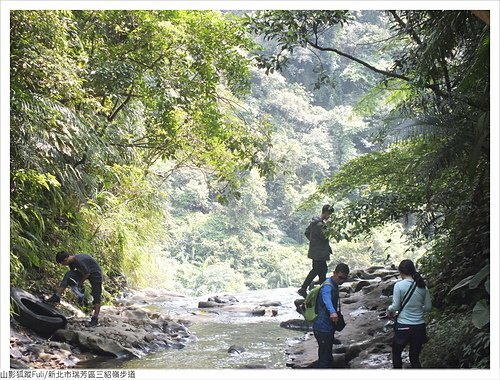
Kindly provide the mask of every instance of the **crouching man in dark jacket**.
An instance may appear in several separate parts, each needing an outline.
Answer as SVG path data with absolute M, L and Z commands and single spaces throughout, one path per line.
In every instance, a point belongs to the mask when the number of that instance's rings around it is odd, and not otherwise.
M 67 272 L 56 291 L 46 302 L 53 303 L 59 303 L 62 295 L 67 287 L 73 287 L 82 288 L 84 281 L 88 279 L 91 285 L 91 292 L 93 299 L 93 314 L 90 321 L 90 326 L 94 326 L 98 325 L 98 320 L 101 304 L 103 276 L 102 270 L 98 263 L 92 256 L 85 254 L 79 254 L 71 255 L 65 251 L 59 251 L 56 256 L 56 263 L 63 265 L 67 265 L 71 270 Z M 80 304 L 82 302 L 84 295 L 75 291 L 78 296 Z

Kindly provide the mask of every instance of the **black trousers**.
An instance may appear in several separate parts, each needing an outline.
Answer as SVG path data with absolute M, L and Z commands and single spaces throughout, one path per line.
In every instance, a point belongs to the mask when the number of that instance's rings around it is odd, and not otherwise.
M 302 288 L 305 289 L 312 283 L 313 279 L 317 276 L 319 277 L 319 282 L 320 284 L 324 282 L 326 280 L 326 276 L 328 269 L 326 261 L 322 260 L 312 260 L 312 268 L 303 283 Z
M 60 287 L 65 288 L 69 286 L 73 286 L 79 283 L 83 277 L 83 275 L 80 271 L 76 270 L 71 270 L 67 272 L 66 273 L 59 285 Z
M 392 350 L 393 368 L 402 368 L 402 361 L 401 354 L 405 347 L 409 344 L 409 356 L 412 369 L 413 368 L 421 368 L 421 364 L 419 358 L 422 347 L 426 339 L 426 324 L 412 325 L 396 323 L 392 345 Z
M 99 276 L 95 276 L 91 275 L 88 279 L 91 285 L 91 294 L 93 298 L 93 304 L 100 304 L 102 296 L 102 278 Z M 61 289 L 66 287 L 75 285 L 80 282 L 83 277 L 83 273 L 75 269 L 67 272 L 64 277 L 60 284 Z
M 314 329 L 314 334 L 316 339 L 318 343 L 318 361 L 317 368 L 333 368 L 333 352 L 334 332 L 321 332 Z

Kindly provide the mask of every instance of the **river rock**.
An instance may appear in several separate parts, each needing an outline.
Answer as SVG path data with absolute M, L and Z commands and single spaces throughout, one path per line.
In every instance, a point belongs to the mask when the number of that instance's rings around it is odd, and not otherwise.
M 251 314 L 257 316 L 264 316 L 266 313 L 266 309 L 258 307 L 252 310 Z
M 375 273 L 373 272 L 386 268 L 383 266 L 372 266 L 368 268 L 367 267 L 366 272 L 371 273 Z
M 360 281 L 354 284 L 354 292 L 357 292 L 361 290 L 362 288 L 370 285 L 370 282 L 366 280 L 362 280 L 364 281 Z
M 235 345 L 231 345 L 228 350 L 228 353 L 239 354 L 240 354 L 246 351 L 247 350 L 243 347 Z
M 25 363 L 19 360 L 11 358 L 10 361 L 10 368 L 13 369 L 29 369 L 28 365 Z
M 280 327 L 293 330 L 306 331 L 312 331 L 312 324 L 308 322 L 303 319 L 291 319 L 293 320 L 288 320 L 280 323 Z
M 141 357 L 140 353 L 136 350 L 132 348 L 127 348 L 114 340 L 84 331 L 77 331 L 66 329 L 60 329 L 54 333 L 53 338 L 76 345 L 83 349 L 103 355 L 111 355 L 117 358 L 122 358 Z
M 230 295 L 226 295 L 221 297 L 217 295 L 218 296 L 210 297 L 208 299 L 209 302 L 224 303 L 224 304 L 240 302 L 234 296 Z
M 265 302 L 261 302 L 259 305 L 263 307 L 281 306 L 283 304 L 279 301 L 263 301 Z
M 210 308 L 222 306 L 222 304 L 212 301 L 200 301 L 198 304 L 198 308 Z

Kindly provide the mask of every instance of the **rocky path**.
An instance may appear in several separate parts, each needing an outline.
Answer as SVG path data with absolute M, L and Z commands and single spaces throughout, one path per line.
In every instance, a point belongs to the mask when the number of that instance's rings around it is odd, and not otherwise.
M 175 299 L 182 297 L 168 292 L 156 291 L 145 292 L 139 292 L 127 299 L 116 300 L 114 306 L 102 306 L 98 326 L 88 327 L 88 317 L 70 304 L 63 302 L 57 307 L 59 312 L 67 317 L 68 323 L 65 329 L 59 329 L 48 339 L 44 339 L 12 319 L 10 344 L 11 368 L 74 368 L 79 362 L 101 356 L 124 359 L 141 357 L 147 353 L 161 350 L 182 348 L 192 340 L 196 338 L 189 332 L 188 328 L 191 322 L 160 313 L 147 309 L 150 303 Z

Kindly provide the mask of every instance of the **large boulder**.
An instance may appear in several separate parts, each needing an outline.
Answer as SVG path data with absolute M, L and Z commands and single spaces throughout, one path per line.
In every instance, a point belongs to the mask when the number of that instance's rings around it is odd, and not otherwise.
M 97 335 L 90 332 L 69 330 L 70 329 L 63 330 L 61 329 L 56 331 L 53 337 L 54 339 L 80 347 L 81 349 L 90 351 L 100 355 L 114 356 L 117 358 L 125 358 L 140 357 L 141 355 L 139 351 L 133 348 L 126 348 L 114 340 Z

